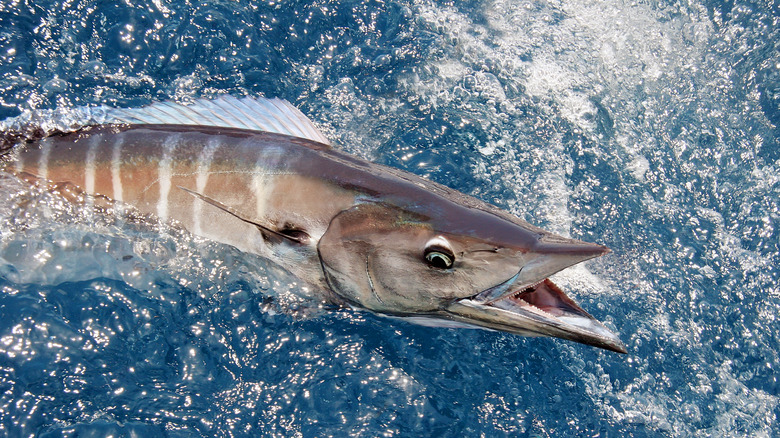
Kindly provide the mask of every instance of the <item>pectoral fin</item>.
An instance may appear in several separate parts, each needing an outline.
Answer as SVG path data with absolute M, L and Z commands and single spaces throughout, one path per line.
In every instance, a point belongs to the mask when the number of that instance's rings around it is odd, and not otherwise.
M 278 230 L 274 227 L 251 220 L 243 217 L 239 214 L 235 212 L 229 207 L 217 201 L 202 194 L 178 185 L 177 187 L 190 194 L 196 198 L 201 200 L 235 217 L 244 222 L 255 226 L 262 231 L 285 240 L 286 240 L 300 244 L 304 243 L 308 236 L 304 234 L 286 234 Z

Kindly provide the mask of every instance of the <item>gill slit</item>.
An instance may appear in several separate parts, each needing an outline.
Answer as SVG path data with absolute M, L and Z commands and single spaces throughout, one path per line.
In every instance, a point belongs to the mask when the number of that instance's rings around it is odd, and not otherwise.
M 374 297 L 379 303 L 384 304 L 383 300 L 379 297 L 375 289 L 373 280 L 372 280 L 369 268 L 369 258 L 370 254 L 369 252 L 366 256 L 366 267 L 365 267 L 368 280 L 369 286 Z

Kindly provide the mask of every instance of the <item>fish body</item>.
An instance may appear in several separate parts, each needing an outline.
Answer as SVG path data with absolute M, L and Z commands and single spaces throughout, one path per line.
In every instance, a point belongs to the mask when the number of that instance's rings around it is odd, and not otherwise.
M 360 160 L 332 148 L 308 119 L 286 102 L 277 100 L 220 98 L 214 101 L 200 100 L 189 106 L 163 103 L 136 110 L 109 110 L 102 122 L 37 140 L 14 148 L 5 160 L 5 169 L 21 176 L 53 184 L 64 183 L 89 196 L 86 207 L 97 198 L 109 199 L 165 221 L 175 220 L 191 232 L 273 260 L 319 290 L 326 301 L 439 325 L 473 326 L 533 336 L 556 336 L 625 353 L 619 339 L 573 302 L 547 278 L 565 267 L 607 253 L 606 247 L 553 235 L 482 201 L 403 171 Z

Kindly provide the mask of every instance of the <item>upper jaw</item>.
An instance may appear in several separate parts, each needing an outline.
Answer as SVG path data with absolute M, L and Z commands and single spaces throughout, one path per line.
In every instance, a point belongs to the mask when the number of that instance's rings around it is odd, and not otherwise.
M 502 297 L 489 302 L 479 299 L 479 295 L 474 297 L 453 301 L 445 310 L 448 318 L 487 328 L 529 336 L 548 336 L 566 339 L 621 353 L 627 352 L 624 344 L 611 331 L 581 308 L 547 278 L 534 285 L 521 289 L 514 288 Z

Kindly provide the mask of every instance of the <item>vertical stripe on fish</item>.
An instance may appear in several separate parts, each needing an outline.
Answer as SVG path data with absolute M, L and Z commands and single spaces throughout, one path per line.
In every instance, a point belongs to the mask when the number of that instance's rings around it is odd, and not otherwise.
M 120 135 L 116 135 L 112 148 L 111 165 L 111 174 L 113 198 L 116 201 L 123 202 L 123 190 L 121 174 L 121 162 L 122 148 L 124 144 L 124 136 Z
M 168 199 L 171 187 L 172 173 L 172 156 L 179 144 L 182 138 L 178 135 L 173 135 L 166 139 L 163 145 L 163 156 L 159 162 L 158 171 L 159 195 L 157 206 L 157 215 L 160 220 L 165 221 L 168 219 L 168 207 L 169 201 Z
M 215 153 L 221 144 L 218 139 L 210 139 L 198 158 L 198 165 L 196 173 L 196 193 L 205 193 L 205 191 L 208 180 L 212 162 Z M 203 202 L 199 202 L 194 200 L 192 204 L 193 208 L 192 218 L 193 224 L 193 229 L 196 234 L 202 234 L 203 208 Z
M 277 174 L 268 169 L 279 169 L 278 162 L 279 152 L 275 147 L 258 149 L 258 155 L 251 181 L 251 189 L 256 201 L 256 206 L 255 213 L 257 218 L 268 218 L 269 214 L 269 204 L 275 188 Z
M 44 180 L 48 179 L 48 165 L 50 157 L 51 147 L 51 138 L 47 138 L 40 141 L 41 146 L 38 163 L 38 171 L 37 176 Z

